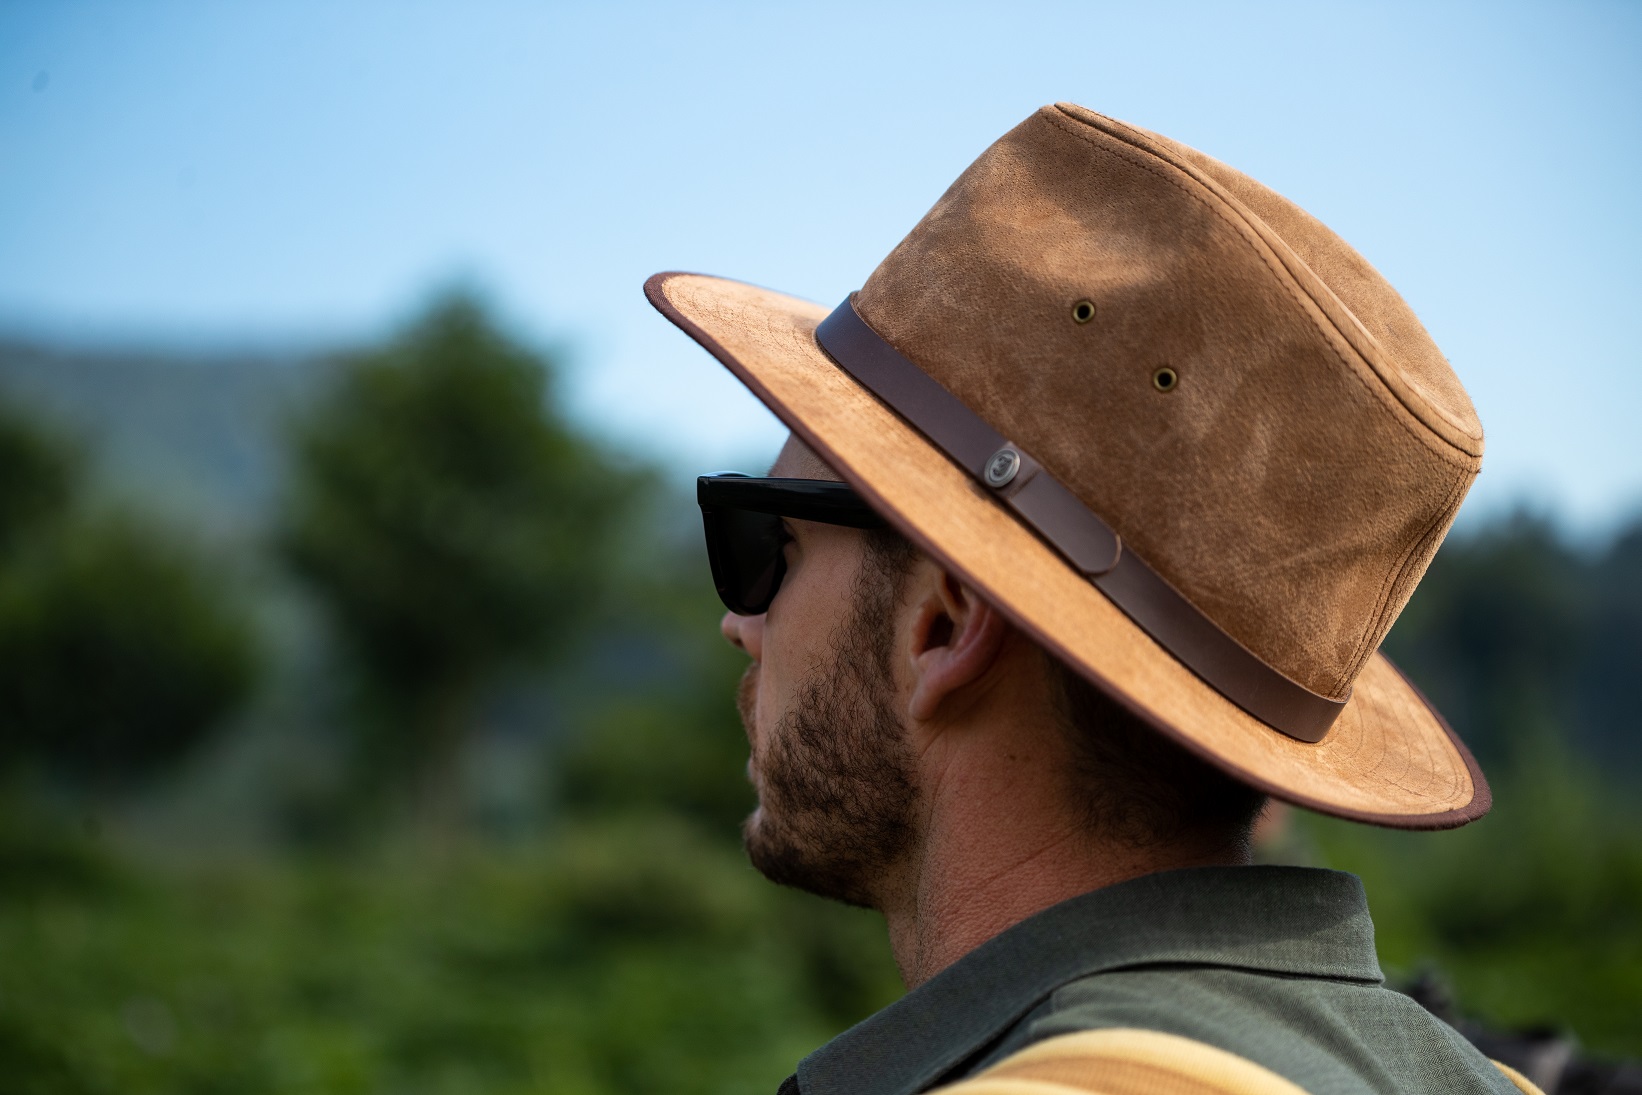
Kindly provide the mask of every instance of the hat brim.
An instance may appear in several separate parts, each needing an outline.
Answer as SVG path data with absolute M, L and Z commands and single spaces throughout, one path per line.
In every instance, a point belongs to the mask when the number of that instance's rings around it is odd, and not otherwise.
M 1323 813 L 1391 828 L 1452 829 L 1488 812 L 1489 787 L 1468 750 L 1414 686 L 1382 655 L 1374 654 L 1357 679 L 1351 700 L 1322 741 L 1310 744 L 1285 736 L 1233 705 L 1168 653 L 919 433 L 835 364 L 819 347 L 813 331 L 829 309 L 783 294 L 734 281 L 697 274 L 663 273 L 648 279 L 645 293 L 656 308 L 711 353 L 895 527 L 987 599 L 1017 626 L 1167 735 L 1237 778 L 1275 797 Z

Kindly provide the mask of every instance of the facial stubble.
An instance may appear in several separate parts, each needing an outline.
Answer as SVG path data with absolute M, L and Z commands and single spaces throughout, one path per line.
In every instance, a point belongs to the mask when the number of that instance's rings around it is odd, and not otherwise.
M 854 586 L 851 610 L 830 638 L 831 659 L 811 672 L 799 686 L 790 707 L 777 720 L 755 762 L 759 771 L 760 806 L 743 827 L 744 844 L 752 865 L 772 881 L 849 904 L 871 907 L 887 875 L 914 847 L 914 760 L 892 705 L 891 653 L 893 616 L 900 583 L 869 560 Z M 743 724 L 752 728 L 755 669 L 749 669 L 737 694 Z

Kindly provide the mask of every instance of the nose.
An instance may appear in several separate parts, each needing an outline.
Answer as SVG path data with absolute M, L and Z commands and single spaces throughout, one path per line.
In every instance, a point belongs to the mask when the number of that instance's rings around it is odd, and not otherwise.
M 761 660 L 762 637 L 765 615 L 741 616 L 727 611 L 720 620 L 721 635 L 732 645 L 746 653 L 756 662 Z

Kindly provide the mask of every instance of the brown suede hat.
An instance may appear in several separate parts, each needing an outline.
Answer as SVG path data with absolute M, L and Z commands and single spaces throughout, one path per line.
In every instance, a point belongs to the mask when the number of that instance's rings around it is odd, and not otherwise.
M 983 153 L 852 297 L 834 310 L 746 284 L 696 274 L 658 274 L 645 285 L 651 302 L 726 366 L 884 516 L 1054 653 L 1185 746 L 1253 786 L 1319 812 L 1400 828 L 1448 828 L 1474 820 L 1490 808 L 1489 788 L 1468 751 L 1431 706 L 1376 649 L 1434 555 L 1480 465 L 1483 432 L 1465 390 L 1409 306 L 1365 260 L 1318 221 L 1273 191 L 1197 151 L 1071 104 L 1042 108 Z

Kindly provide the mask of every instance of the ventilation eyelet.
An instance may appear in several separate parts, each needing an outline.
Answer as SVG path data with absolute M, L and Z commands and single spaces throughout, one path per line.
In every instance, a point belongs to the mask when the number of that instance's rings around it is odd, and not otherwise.
M 1077 324 L 1087 324 L 1096 316 L 1096 306 L 1092 301 L 1085 299 L 1075 303 L 1072 308 L 1072 317 Z
M 1165 366 L 1158 369 L 1154 374 L 1152 380 L 1154 386 L 1158 391 L 1167 393 L 1175 389 L 1179 382 L 1179 377 L 1174 369 Z

